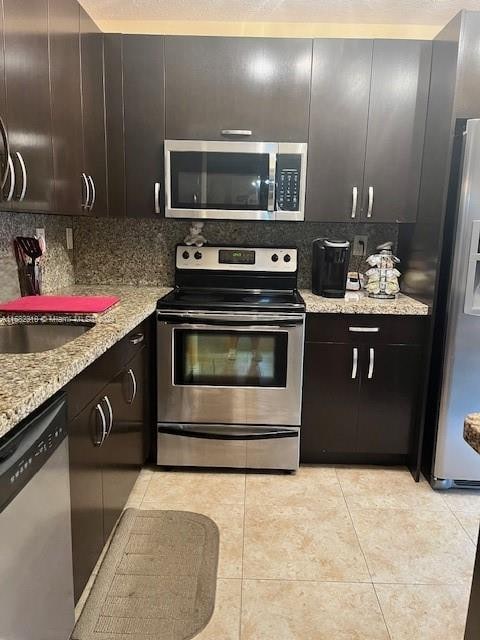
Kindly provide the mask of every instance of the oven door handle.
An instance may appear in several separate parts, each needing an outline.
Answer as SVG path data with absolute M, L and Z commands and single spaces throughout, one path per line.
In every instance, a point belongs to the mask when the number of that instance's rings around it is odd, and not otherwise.
M 202 323 L 177 323 L 169 321 L 165 324 L 171 325 L 173 329 L 184 330 L 199 330 L 197 331 L 212 329 L 230 331 L 237 331 L 242 332 L 249 331 L 254 332 L 267 331 L 278 332 L 296 328 L 301 323 L 295 324 L 274 324 L 270 323 L 262 324 L 252 324 L 248 322 L 236 322 L 227 323 L 223 321 L 220 323 L 216 322 Z
M 199 314 L 195 315 L 191 315 L 187 313 L 169 314 L 164 314 L 159 312 L 157 316 L 158 321 L 184 328 L 202 327 L 214 326 L 218 328 L 219 326 L 230 328 L 237 326 L 243 328 L 248 327 L 253 329 L 264 328 L 282 329 L 283 328 L 291 328 L 304 324 L 305 316 L 300 314 L 280 315 L 266 318 L 259 315 L 254 315 L 250 316 L 244 315 L 235 316 L 217 315 L 205 315 Z
M 278 429 L 251 431 L 247 433 L 243 433 L 239 431 L 229 433 L 227 432 L 223 433 L 218 431 L 210 431 L 206 430 L 200 431 L 185 429 L 179 429 L 175 427 L 159 427 L 159 433 L 199 439 L 224 440 L 236 441 L 259 440 L 285 438 L 299 438 L 299 430 Z

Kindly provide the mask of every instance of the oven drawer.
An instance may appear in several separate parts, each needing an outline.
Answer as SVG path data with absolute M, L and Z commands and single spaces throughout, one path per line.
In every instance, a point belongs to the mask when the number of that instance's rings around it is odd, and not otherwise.
M 299 428 L 235 426 L 229 425 L 175 425 L 163 424 L 158 426 L 157 451 L 157 464 L 171 466 L 208 467 L 290 470 L 297 470 L 299 465 Z

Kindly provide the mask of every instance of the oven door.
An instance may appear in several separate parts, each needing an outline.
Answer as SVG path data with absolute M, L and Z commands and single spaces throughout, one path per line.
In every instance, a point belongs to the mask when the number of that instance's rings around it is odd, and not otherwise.
M 257 425 L 301 425 L 302 378 L 304 341 L 304 314 L 286 314 L 282 316 L 265 314 L 191 314 L 186 312 L 168 318 L 159 312 L 157 340 L 158 421 L 169 423 L 195 423 Z
M 276 159 L 279 145 L 275 143 L 180 141 L 165 141 L 165 159 L 166 217 L 257 219 L 273 220 L 275 216 L 275 197 Z

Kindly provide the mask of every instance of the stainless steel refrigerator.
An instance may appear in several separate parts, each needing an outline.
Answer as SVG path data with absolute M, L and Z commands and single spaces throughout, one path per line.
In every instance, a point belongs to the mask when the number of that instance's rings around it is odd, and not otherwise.
M 434 403 L 437 426 L 433 450 L 432 485 L 439 488 L 462 487 L 470 486 L 480 488 L 480 456 L 464 441 L 463 432 L 464 420 L 467 414 L 480 411 L 480 119 L 457 122 L 457 149 L 452 157 L 457 158 L 456 165 L 452 169 L 449 193 L 450 205 L 450 219 L 447 212 L 442 259 L 440 290 L 437 305 L 432 360 L 432 374 L 437 380 L 436 392 L 430 393 L 429 402 Z

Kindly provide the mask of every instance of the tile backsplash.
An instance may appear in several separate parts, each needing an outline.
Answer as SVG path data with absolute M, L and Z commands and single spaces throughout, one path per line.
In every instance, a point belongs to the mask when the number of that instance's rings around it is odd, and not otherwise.
M 12 245 L 15 235 L 33 235 L 36 228 L 45 228 L 48 251 L 42 262 L 43 292 L 48 293 L 76 283 L 95 284 L 171 285 L 174 280 L 174 250 L 177 243 L 182 242 L 190 226 L 190 221 L 155 219 L 130 219 L 71 217 L 22 213 L 0 213 L 0 302 L 19 295 L 18 279 Z M 390 240 L 397 244 L 398 230 L 397 224 L 337 223 L 266 223 L 222 221 L 206 222 L 204 234 L 211 244 L 298 246 L 300 254 L 299 285 L 308 289 L 311 283 L 311 241 L 318 237 L 345 238 L 353 242 L 354 235 L 368 235 L 367 252 L 372 252 L 379 243 Z M 64 231 L 68 226 L 74 228 L 74 251 L 67 251 Z M 351 257 L 351 269 L 362 269 L 364 265 L 361 258 Z
M 37 228 L 45 228 L 47 247 L 47 253 L 42 260 L 43 292 L 48 293 L 63 287 L 69 286 L 74 283 L 73 252 L 66 249 L 65 234 L 65 228 L 73 225 L 73 220 L 69 217 L 23 213 L 10 213 L 0 212 L 0 302 L 20 295 L 16 265 L 12 243 L 14 236 L 25 235 L 34 235 Z
M 75 278 L 77 283 L 94 284 L 145 284 L 172 285 L 174 278 L 174 250 L 177 243 L 182 242 L 191 224 L 187 221 L 169 220 L 86 218 L 77 217 L 74 224 L 75 256 Z M 367 252 L 371 253 L 378 244 L 390 240 L 397 244 L 398 226 L 394 224 L 285 222 L 285 223 L 213 221 L 205 223 L 204 234 L 210 244 L 266 245 L 297 246 L 300 253 L 300 264 L 299 281 L 301 287 L 311 287 L 311 241 L 317 237 L 343 238 L 353 241 L 354 235 L 368 235 Z M 362 268 L 364 260 L 352 256 L 351 269 Z

